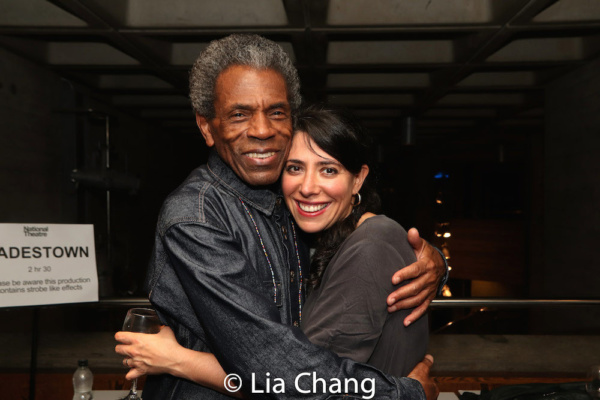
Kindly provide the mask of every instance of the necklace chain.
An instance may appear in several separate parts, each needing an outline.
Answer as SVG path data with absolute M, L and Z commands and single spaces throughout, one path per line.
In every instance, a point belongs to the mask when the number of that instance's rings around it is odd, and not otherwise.
M 298 263 L 298 268 L 299 274 L 298 281 L 299 289 L 298 293 L 299 315 L 299 322 L 301 322 L 302 316 L 302 292 L 303 280 L 301 264 L 298 248 L 295 227 L 294 221 L 290 221 L 292 229 L 296 254 Z
M 252 214 L 249 209 L 244 202 L 240 197 L 240 201 L 251 220 L 255 228 L 258 237 L 270 271 L 272 279 L 273 284 L 274 296 L 274 303 L 277 304 L 277 287 L 274 273 L 271 261 L 263 241 L 262 236 L 255 220 Z M 302 287 L 303 283 L 301 263 L 298 247 L 294 221 L 290 221 L 293 235 L 295 250 L 298 263 L 298 268 L 299 276 L 298 283 L 299 289 L 298 294 L 299 316 L 299 322 L 301 321 L 302 315 Z

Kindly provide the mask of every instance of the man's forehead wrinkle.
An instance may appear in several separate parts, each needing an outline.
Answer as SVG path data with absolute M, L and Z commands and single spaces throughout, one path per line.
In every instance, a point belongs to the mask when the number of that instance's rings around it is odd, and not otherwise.
M 266 110 L 271 110 L 279 108 L 284 108 L 288 110 L 289 106 L 287 102 L 283 101 L 264 106 L 266 107 L 261 107 L 257 104 L 235 103 L 228 106 L 228 111 L 239 110 L 245 110 L 254 111 L 262 108 Z
M 236 104 L 232 104 L 229 108 L 231 110 L 241 109 L 244 110 L 254 110 L 258 107 L 252 105 L 241 103 L 234 103 Z

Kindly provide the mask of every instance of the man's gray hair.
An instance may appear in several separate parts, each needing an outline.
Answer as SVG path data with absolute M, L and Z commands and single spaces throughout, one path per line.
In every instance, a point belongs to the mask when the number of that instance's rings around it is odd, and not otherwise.
M 206 49 L 199 55 L 190 72 L 190 97 L 193 109 L 198 114 L 210 119 L 215 117 L 214 101 L 216 81 L 220 73 L 229 67 L 235 65 L 243 65 L 258 69 L 273 69 L 282 75 L 286 83 L 288 98 L 292 111 L 297 110 L 301 104 L 300 85 L 298 74 L 296 69 L 288 56 L 278 44 L 261 36 L 249 34 L 234 34 L 221 39 L 212 41 Z

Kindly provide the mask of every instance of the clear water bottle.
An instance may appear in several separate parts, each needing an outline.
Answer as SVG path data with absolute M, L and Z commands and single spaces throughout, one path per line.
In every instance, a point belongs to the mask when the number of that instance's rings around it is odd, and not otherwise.
M 93 380 L 93 375 L 91 371 L 88 366 L 88 361 L 84 359 L 78 361 L 78 367 L 73 375 L 73 383 L 74 393 L 73 400 L 89 400 L 93 398 L 92 390 Z

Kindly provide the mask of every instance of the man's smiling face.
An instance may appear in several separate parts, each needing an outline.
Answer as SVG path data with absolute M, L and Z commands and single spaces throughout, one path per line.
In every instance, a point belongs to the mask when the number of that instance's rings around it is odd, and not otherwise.
M 235 65 L 223 71 L 217 79 L 215 87 L 215 117 L 209 120 L 197 114 L 197 123 L 209 147 L 214 145 L 219 155 L 243 181 L 253 186 L 261 186 L 273 184 L 278 180 L 289 150 L 292 133 L 291 111 L 287 96 L 286 84 L 280 73 L 270 69 L 256 69 L 247 66 Z

